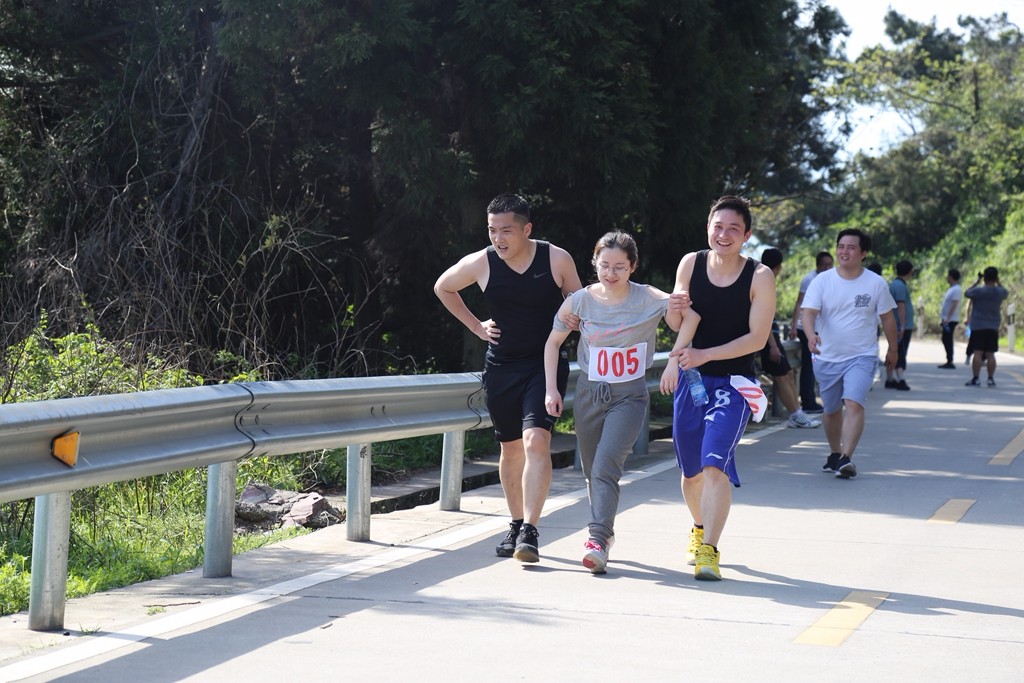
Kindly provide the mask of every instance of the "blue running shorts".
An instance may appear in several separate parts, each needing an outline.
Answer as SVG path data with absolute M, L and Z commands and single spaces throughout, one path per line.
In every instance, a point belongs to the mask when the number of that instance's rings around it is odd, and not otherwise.
M 704 376 L 703 381 L 709 397 L 709 402 L 702 406 L 694 406 L 685 378 L 682 373 L 673 400 L 674 423 L 673 440 L 678 465 L 686 478 L 691 478 L 701 473 L 705 467 L 715 467 L 727 475 L 734 486 L 739 487 L 740 483 L 735 464 L 735 449 L 741 438 L 751 414 L 751 410 L 742 395 L 731 385 L 729 376 Z

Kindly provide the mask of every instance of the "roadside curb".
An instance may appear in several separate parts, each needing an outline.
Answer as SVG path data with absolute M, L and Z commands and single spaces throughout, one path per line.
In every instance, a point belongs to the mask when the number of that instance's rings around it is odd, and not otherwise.
M 417 474 L 401 484 L 376 486 L 372 487 L 371 514 L 380 514 L 409 509 L 438 502 L 440 498 L 440 469 Z M 497 465 L 498 455 L 493 455 L 466 464 L 465 468 L 471 472 L 462 478 L 462 491 L 464 492 L 501 483 Z M 553 469 L 561 469 L 573 467 L 575 459 L 575 436 L 571 434 L 560 434 L 561 445 L 551 451 Z M 660 423 L 651 427 L 649 434 L 650 441 L 672 437 L 672 424 Z M 330 497 L 331 504 L 344 511 L 345 499 L 343 495 Z M 571 441 L 572 447 L 567 447 Z

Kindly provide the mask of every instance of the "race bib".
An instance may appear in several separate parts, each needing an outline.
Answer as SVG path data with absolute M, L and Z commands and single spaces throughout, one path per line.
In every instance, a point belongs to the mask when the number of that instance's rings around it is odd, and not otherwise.
M 739 375 L 730 375 L 730 384 L 737 390 L 746 401 L 752 413 L 752 416 L 755 422 L 760 422 L 767 412 L 768 402 L 766 395 L 758 383 Z
M 644 377 L 646 372 L 647 342 L 642 342 L 629 348 L 607 347 L 591 347 L 588 375 L 588 380 L 612 383 L 621 383 Z

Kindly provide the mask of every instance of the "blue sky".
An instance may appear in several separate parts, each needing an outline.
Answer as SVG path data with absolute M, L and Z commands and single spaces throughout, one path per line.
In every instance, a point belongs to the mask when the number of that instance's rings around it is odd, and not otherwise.
M 851 29 L 851 34 L 846 41 L 848 59 L 856 58 L 864 48 L 878 44 L 891 45 L 885 36 L 883 18 L 890 7 L 905 16 L 923 23 L 930 22 L 934 18 L 939 28 L 960 31 L 956 21 L 959 14 L 985 18 L 1005 11 L 1011 21 L 1024 31 L 1024 0 L 894 0 L 828 0 L 827 4 L 837 9 Z M 863 108 L 855 117 L 857 123 L 846 149 L 851 154 L 861 150 L 871 153 L 877 153 L 907 135 L 910 130 L 896 114 Z

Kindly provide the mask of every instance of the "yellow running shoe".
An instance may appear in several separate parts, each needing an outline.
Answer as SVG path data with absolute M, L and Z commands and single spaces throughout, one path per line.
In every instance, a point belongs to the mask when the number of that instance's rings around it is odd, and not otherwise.
M 714 549 L 714 547 L 708 544 L 702 544 L 696 553 L 695 578 L 699 580 L 721 580 L 721 576 L 719 566 L 720 552 Z
M 697 551 L 703 543 L 704 536 L 704 532 L 703 528 L 692 527 L 691 531 L 689 545 L 686 554 L 686 563 L 691 566 L 695 565 Z

